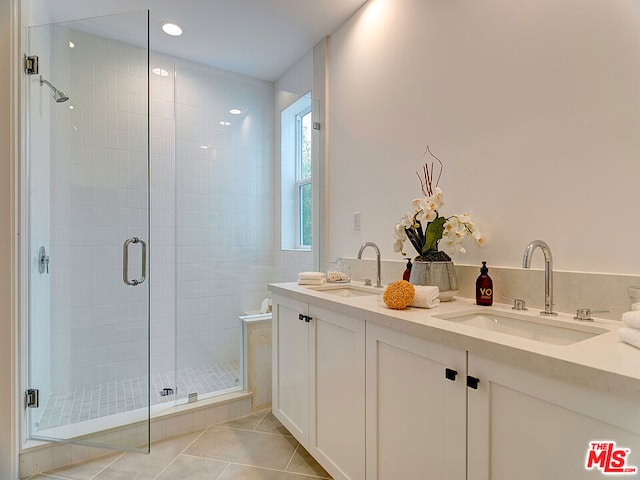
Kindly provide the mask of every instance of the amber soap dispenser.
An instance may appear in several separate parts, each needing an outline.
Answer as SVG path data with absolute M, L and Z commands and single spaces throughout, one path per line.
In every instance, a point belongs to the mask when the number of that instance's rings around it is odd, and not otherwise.
M 488 268 L 486 265 L 486 261 L 482 261 L 482 266 L 480 270 L 480 275 L 476 281 L 476 301 L 477 305 L 486 306 L 491 306 L 493 302 L 493 283 L 491 279 L 488 274 Z

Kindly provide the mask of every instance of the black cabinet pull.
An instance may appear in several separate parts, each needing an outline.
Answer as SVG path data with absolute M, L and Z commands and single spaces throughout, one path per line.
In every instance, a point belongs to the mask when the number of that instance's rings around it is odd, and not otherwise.
M 300 313 L 298 317 L 299 320 L 303 321 L 303 320 L 308 323 L 309 323 L 312 318 L 312 317 L 305 315 Z
M 474 389 L 478 389 L 478 385 L 480 381 L 478 378 L 471 376 L 467 376 L 467 386 Z
M 455 381 L 457 376 L 458 372 L 452 369 L 448 368 L 446 368 L 445 371 L 445 378 L 451 381 Z

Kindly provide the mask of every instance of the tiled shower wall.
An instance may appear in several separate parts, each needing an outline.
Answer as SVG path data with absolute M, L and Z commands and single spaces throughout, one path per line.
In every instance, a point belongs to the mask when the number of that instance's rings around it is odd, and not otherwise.
M 151 331 L 151 367 L 153 375 L 175 371 L 176 355 L 176 305 L 175 300 L 176 248 L 175 173 L 174 88 L 172 77 L 173 73 L 173 63 L 166 57 L 153 53 L 151 57 L 151 68 L 163 67 L 168 76 L 150 75 L 150 131 L 151 157 L 150 161 L 151 195 L 151 209 L 150 214 L 152 246 L 150 259 L 151 279 L 150 285 L 152 326 Z
M 273 118 L 273 84 L 180 60 L 176 64 L 175 93 L 176 120 L 177 242 L 177 268 L 178 356 L 180 368 L 189 368 L 209 362 L 225 362 L 239 359 L 241 339 L 241 323 L 238 317 L 246 311 L 259 308 L 261 300 L 268 295 L 267 286 L 273 275 L 273 183 L 272 160 Z M 233 108 L 241 109 L 242 115 L 233 115 L 228 112 Z
M 151 224 L 150 247 L 152 374 L 240 359 L 240 314 L 258 308 L 273 277 L 273 183 L 272 160 L 273 116 L 273 84 L 154 53 L 151 67 L 161 66 L 169 76 L 151 75 Z M 56 391 L 143 374 L 146 369 L 144 320 L 146 313 L 142 290 L 122 285 L 122 241 L 132 236 L 146 237 L 146 52 L 137 47 L 72 30 L 57 28 L 53 38 L 53 83 L 70 95 L 69 103 L 52 105 L 52 160 L 51 222 L 52 368 Z M 235 106 L 244 112 L 234 117 L 227 111 Z M 133 268 L 132 276 L 137 276 L 139 265 Z M 139 257 L 133 246 L 132 258 Z M 67 46 L 72 37 L 75 48 Z M 89 99 L 96 97 L 95 109 Z

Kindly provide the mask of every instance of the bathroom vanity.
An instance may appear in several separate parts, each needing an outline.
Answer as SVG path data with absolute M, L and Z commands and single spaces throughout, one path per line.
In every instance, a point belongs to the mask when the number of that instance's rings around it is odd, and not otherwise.
M 270 285 L 273 301 L 273 413 L 335 479 L 419 479 L 518 480 L 603 478 L 598 465 L 586 468 L 590 442 L 614 441 L 623 451 L 625 468 L 640 467 L 640 351 L 617 340 L 618 322 L 598 319 L 584 323 L 562 314 L 550 320 L 540 316 L 539 311 L 513 312 L 510 306 L 477 307 L 471 300 L 458 298 L 429 310 L 410 308 L 398 311 L 387 309 L 381 298 L 382 289 L 354 284 L 313 289 L 290 283 Z

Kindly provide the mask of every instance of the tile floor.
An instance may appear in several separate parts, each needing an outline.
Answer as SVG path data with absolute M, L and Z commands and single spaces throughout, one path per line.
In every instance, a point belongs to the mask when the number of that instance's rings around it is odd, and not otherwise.
M 211 426 L 203 430 L 180 436 L 153 444 L 149 455 L 130 453 L 119 453 L 88 462 L 33 476 L 29 480 L 296 480 L 331 479 L 327 473 L 297 442 L 272 414 L 270 410 L 265 410 L 218 425 Z
M 149 393 L 146 376 L 101 384 L 51 394 L 40 419 L 37 424 L 37 431 L 40 431 L 146 407 Z M 187 398 L 188 394 L 196 392 L 200 395 L 208 393 L 225 391 L 240 385 L 240 365 L 237 360 L 194 368 L 184 369 L 178 372 L 177 384 L 178 398 Z M 175 372 L 152 375 L 150 393 L 151 405 L 175 401 L 175 395 L 161 396 L 160 391 L 165 387 L 174 388 Z

